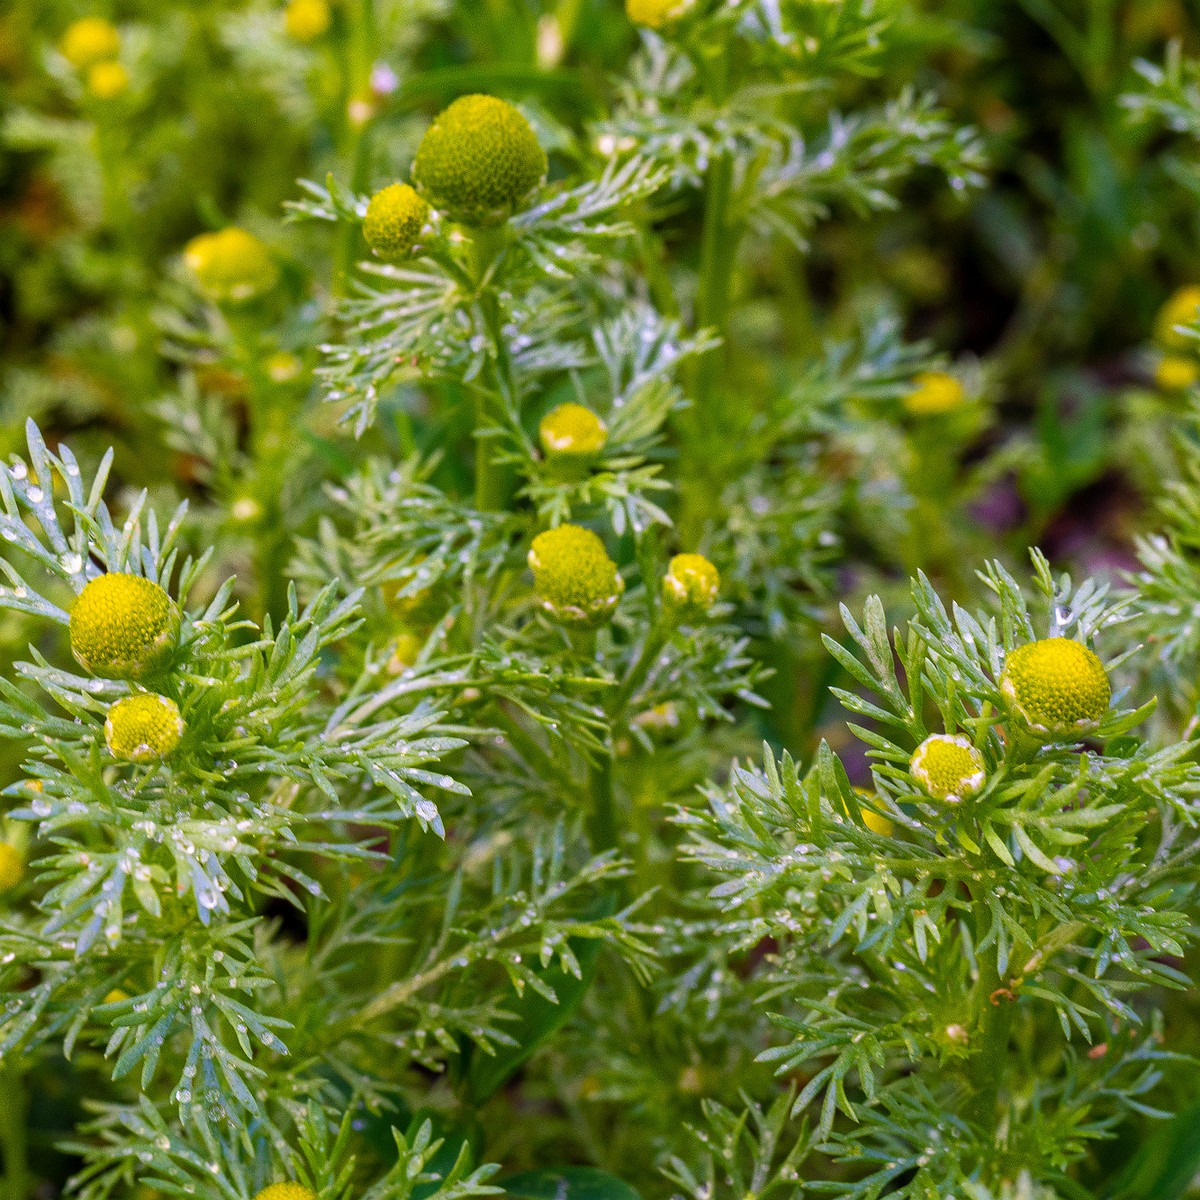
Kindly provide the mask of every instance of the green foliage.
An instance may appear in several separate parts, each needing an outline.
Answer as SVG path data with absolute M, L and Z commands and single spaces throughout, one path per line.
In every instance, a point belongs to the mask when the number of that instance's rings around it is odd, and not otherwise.
M 0 19 L 4 362 L 0 370 L 0 847 L 0 1136 L 4 1195 L 246 1200 L 286 1179 L 326 1200 L 620 1200 L 845 1197 L 1177 1197 L 1194 1175 L 1197 884 L 1200 478 L 1195 303 L 1162 285 L 1194 283 L 1199 93 L 1187 16 L 1177 4 L 691 0 L 653 29 L 633 26 L 614 2 L 332 0 L 304 31 L 270 0 L 117 5 L 95 43 L 108 83 L 61 40 L 88 6 L 19 2 Z M 164 588 L 171 636 L 136 678 L 101 679 L 70 652 L 70 612 L 89 581 L 116 571 Z M 1005 684 L 1005 662 L 1023 645 L 1068 638 L 1099 653 L 1088 699 L 1105 712 L 1068 730 L 1040 728 Z M 119 701 L 152 695 L 182 728 L 144 756 L 109 732 Z M 976 787 L 931 787 L 917 748 L 934 745 L 984 765 Z M 541 421 L 566 405 L 594 434 L 586 454 L 548 454 Z M 363 235 L 371 196 L 425 196 L 394 229 Z M 702 570 L 688 604 L 662 584 L 678 555 Z M 196 265 L 213 245 L 241 252 L 247 277 Z M 548 566 L 531 549 L 558 542 L 590 554 L 590 575 L 569 555 Z M 437 115 L 473 93 L 465 128 Z

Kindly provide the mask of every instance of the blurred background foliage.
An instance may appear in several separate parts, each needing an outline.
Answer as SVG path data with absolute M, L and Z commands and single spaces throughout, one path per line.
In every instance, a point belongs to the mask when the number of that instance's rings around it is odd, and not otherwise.
M 955 190 L 926 170 L 902 183 L 896 206 L 863 213 L 836 204 L 803 245 L 748 239 L 731 285 L 723 354 L 729 389 L 742 401 L 710 438 L 672 513 L 721 565 L 744 627 L 777 674 L 765 687 L 773 707 L 702 747 L 686 740 L 641 782 L 649 806 L 764 738 L 807 756 L 821 737 L 850 750 L 827 686 L 837 681 L 816 634 L 836 627 L 836 603 L 880 588 L 902 615 L 908 573 L 923 569 L 949 597 L 975 591 L 970 565 L 997 556 L 1023 570 L 1025 546 L 1039 544 L 1056 565 L 1114 580 L 1137 566 L 1135 538 L 1162 523 L 1157 506 L 1188 458 L 1178 436 L 1200 355 L 1163 314 L 1171 296 L 1200 279 L 1200 176 L 1187 90 L 1145 68 L 1200 54 L 1200 1 L 1186 0 L 927 0 L 881 7 L 893 27 L 881 53 L 861 72 L 842 72 L 828 104 L 851 109 L 894 97 L 906 86 L 936 94 L 953 123 L 975 127 L 987 166 L 982 186 Z M 460 93 L 483 90 L 520 102 L 551 154 L 551 178 L 569 173 L 610 111 L 638 35 L 616 0 L 331 0 L 327 27 L 279 4 L 189 0 L 10 0 L 0 14 L 0 454 L 21 451 L 25 419 L 36 418 L 50 446 L 68 439 L 88 469 L 113 445 L 115 509 L 145 487 L 161 510 L 183 495 L 198 517 L 190 536 L 218 546 L 212 581 L 232 571 L 252 612 L 279 611 L 292 535 L 311 534 L 331 504 L 322 488 L 376 453 L 411 454 L 458 446 L 428 466 L 439 485 L 469 495 L 470 408 L 450 387 L 405 380 L 382 399 L 380 418 L 359 440 L 321 393 L 316 346 L 336 333 L 331 312 L 364 248 L 348 225 L 334 233 L 281 220 L 299 179 L 335 178 L 362 194 L 404 176 L 427 120 Z M 233 221 L 258 234 L 277 256 L 282 284 L 236 326 L 198 304 L 180 260 L 190 238 Z M 56 1189 L 70 1163 L 50 1152 L 91 1083 L 86 1056 L 60 1075 L 40 1073 L 30 1112 L 44 1189 Z M 704 235 L 701 193 L 681 191 L 652 215 L 647 262 L 681 280 L 696 268 Z M 904 345 L 925 341 L 971 402 L 949 415 L 921 410 L 890 374 Z M 96 77 L 65 59 L 60 40 L 72 21 L 95 14 L 118 25 L 122 77 Z M 613 1059 L 697 1054 L 649 1014 Z M 0 654 L 5 666 L 45 631 L 16 613 L 0 612 Z M 547 1105 L 546 1141 L 578 1139 L 583 1115 L 555 1111 L 531 1080 L 523 1102 Z M 1175 999 L 1165 1019 L 1200 1032 L 1194 1001 Z M 1185 1179 L 1191 1148 L 1165 1145 L 1153 1153 Z M 804 430 L 782 437 L 781 396 Z M 679 1089 L 701 1094 L 703 1067 L 681 1077 Z M 582 1050 L 568 1040 L 547 1076 Z M 584 1083 L 620 1096 L 619 1078 Z M 597 1142 L 621 1138 L 621 1128 L 593 1128 Z M 1175 711 L 1194 708 L 1195 693 L 1184 688 Z M 1149 1195 L 1131 1174 L 1126 1195 Z M 682 417 L 675 446 L 694 435 Z

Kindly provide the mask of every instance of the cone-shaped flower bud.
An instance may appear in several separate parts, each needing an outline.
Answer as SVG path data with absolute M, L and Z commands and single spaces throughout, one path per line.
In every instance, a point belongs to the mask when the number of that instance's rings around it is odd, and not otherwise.
M 177 643 L 179 626 L 178 611 L 165 590 L 151 580 L 125 573 L 107 573 L 90 581 L 77 598 L 70 614 L 69 633 L 72 652 L 80 665 L 93 674 L 113 678 L 141 678 L 159 668 Z
M 306 1186 L 295 1182 L 287 1181 L 270 1184 L 255 1196 L 254 1200 L 316 1200 L 316 1194 Z
M 422 139 L 412 168 L 415 184 L 431 203 L 451 219 L 472 226 L 486 226 L 505 220 L 545 176 L 548 162 L 531 126 L 516 108 L 504 101 L 486 95 L 467 95 L 453 102 L 432 124 Z
M 66 30 L 60 43 L 61 54 L 77 68 L 84 69 L 103 61 L 116 58 L 120 48 L 120 41 L 117 29 L 108 21 L 99 17 L 86 17 L 72 23 Z
M 982 755 L 967 738 L 960 735 L 934 734 L 924 740 L 913 754 L 910 763 L 910 772 L 932 798 L 953 803 L 975 795 L 982 789 L 986 780 L 986 764 Z
M 331 21 L 331 12 L 327 0 L 291 0 L 287 7 L 285 17 L 285 27 L 289 36 L 301 42 L 311 42 L 323 35 L 329 28 Z
M 720 585 L 720 575 L 711 562 L 701 555 L 686 553 L 674 556 L 662 581 L 664 603 L 668 611 L 677 617 L 695 618 L 705 615 L 717 599 Z
M 142 764 L 160 761 L 172 753 L 182 737 L 184 726 L 178 707 L 171 699 L 152 693 L 137 693 L 117 701 L 109 708 L 105 723 L 106 744 L 115 758 Z
M 23 856 L 17 848 L 6 842 L 0 842 L 0 893 L 8 891 L 15 887 L 23 880 L 25 873 L 25 864 Z
M 615 608 L 624 589 L 624 582 L 599 537 L 591 531 L 572 524 L 565 524 L 535 536 L 528 554 L 528 563 L 534 575 L 535 589 L 545 609 L 559 620 L 576 623 L 597 623 L 608 618 Z
M 539 440 L 548 459 L 591 461 L 601 452 L 607 440 L 607 427 L 601 419 L 584 406 L 568 401 L 558 406 L 542 418 L 539 427 Z
M 916 387 L 904 397 L 904 408 L 914 416 L 937 416 L 949 414 L 962 407 L 967 397 L 961 382 L 952 375 L 942 372 L 927 372 L 918 375 L 914 381 Z
M 263 294 L 274 286 L 278 277 L 278 269 L 266 245 L 254 235 L 237 227 L 229 227 L 218 232 L 198 235 L 187 244 L 184 253 L 185 262 L 205 292 L 218 301 L 242 302 Z
M 409 184 L 395 183 L 377 192 L 370 201 L 363 223 L 363 234 L 367 243 L 378 257 L 386 261 L 397 261 L 407 256 L 418 240 L 429 214 L 429 206 Z
M 1110 683 L 1102 663 L 1091 649 L 1072 639 L 1059 637 L 1041 640 L 1017 647 L 1006 657 L 1000 683 L 1001 690 L 1015 712 L 1034 732 L 1052 737 L 1075 736 L 1094 728 L 1107 710 L 1111 697 Z

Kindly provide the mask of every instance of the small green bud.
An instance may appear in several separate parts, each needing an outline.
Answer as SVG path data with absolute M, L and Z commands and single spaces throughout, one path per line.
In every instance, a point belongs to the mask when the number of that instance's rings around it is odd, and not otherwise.
M 271 289 L 278 280 L 278 269 L 266 245 L 254 235 L 237 227 L 229 227 L 218 232 L 201 234 L 189 241 L 184 251 L 184 260 L 205 292 L 217 301 L 240 302 L 249 300 Z
M 467 95 L 453 102 L 432 124 L 422 139 L 413 166 L 413 177 L 417 187 L 431 203 L 451 219 L 470 226 L 488 226 L 505 220 L 545 176 L 548 160 L 527 120 L 512 105 L 488 95 Z
M 982 755 L 967 738 L 960 735 L 934 734 L 924 740 L 913 754 L 910 763 L 910 772 L 932 798 L 954 803 L 978 794 L 986 781 L 986 764 Z
M 377 192 L 370 201 L 363 223 L 363 234 L 367 243 L 378 257 L 386 261 L 397 261 L 407 256 L 418 240 L 429 213 L 429 206 L 409 184 L 395 183 Z
M 126 573 L 108 573 L 91 580 L 78 596 L 70 613 L 69 630 L 71 649 L 79 664 L 93 674 L 113 678 L 140 678 L 158 669 L 177 643 L 179 626 L 178 611 L 165 590 L 152 580 Z
M 667 573 L 662 577 L 662 588 L 664 603 L 668 611 L 679 617 L 699 617 L 705 615 L 715 602 L 719 593 L 720 575 L 711 562 L 701 555 L 684 553 L 674 556 L 670 561 Z
M 171 699 L 152 693 L 135 693 L 116 702 L 109 708 L 105 723 L 106 744 L 115 758 L 141 764 L 161 761 L 173 752 L 182 737 L 184 726 L 178 707 Z
M 1111 687 L 1102 663 L 1091 649 L 1072 639 L 1058 637 L 1040 640 L 1017 647 L 1006 657 L 999 686 L 1013 710 L 1034 732 L 1053 737 L 1078 735 L 1094 728 L 1107 710 L 1111 699 Z
M 535 536 L 528 554 L 528 563 L 534 575 L 535 588 L 545 610 L 560 621 L 585 624 L 597 623 L 607 619 L 615 608 L 624 589 L 624 582 L 615 564 L 609 557 L 600 538 L 594 532 L 572 524 L 565 524 Z

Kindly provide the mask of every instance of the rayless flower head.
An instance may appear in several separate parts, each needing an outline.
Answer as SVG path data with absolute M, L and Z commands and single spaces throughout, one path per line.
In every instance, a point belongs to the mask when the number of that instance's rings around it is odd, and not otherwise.
M 1170 354 L 1162 357 L 1155 370 L 1155 383 L 1165 391 L 1182 391 L 1196 384 L 1200 379 L 1200 361 L 1182 354 Z
M 676 555 L 671 559 L 667 571 L 662 578 L 662 588 L 664 603 L 669 612 L 678 617 L 699 617 L 705 615 L 715 602 L 719 592 L 720 574 L 710 561 L 702 555 L 686 553 Z
M 21 852 L 14 846 L 7 842 L 0 842 L 0 893 L 6 892 L 17 886 L 23 880 L 25 873 L 25 863 Z
M 87 86 L 90 93 L 97 98 L 103 100 L 113 99 L 127 91 L 129 84 L 129 77 L 124 67 L 117 61 L 103 61 L 92 66 L 87 74 Z
M 1200 349 L 1200 342 L 1177 331 L 1178 326 L 1193 326 L 1200 318 L 1200 285 L 1193 284 L 1181 287 L 1170 296 L 1158 313 L 1155 324 L 1155 338 L 1162 347 L 1169 349 Z
M 116 759 L 142 764 L 160 761 L 172 753 L 182 737 L 184 726 L 178 707 L 171 699 L 154 693 L 137 693 L 117 701 L 109 708 L 105 722 L 105 736 L 107 747 Z
M 286 30 L 289 36 L 299 41 L 308 42 L 314 41 L 327 31 L 331 22 L 331 13 L 327 0 L 291 0 L 286 9 L 285 22 Z
M 662 28 L 679 15 L 689 6 L 691 0 L 626 0 L 626 14 L 633 23 L 656 29 Z
M 80 665 L 93 674 L 113 678 L 141 678 L 158 669 L 177 643 L 179 630 L 178 610 L 164 589 L 151 580 L 125 573 L 108 573 L 91 580 L 76 599 L 69 618 L 69 633 L 72 652 Z
M 316 1195 L 311 1189 L 299 1183 L 288 1181 L 271 1184 L 264 1188 L 255 1196 L 253 1200 L 316 1200 Z
M 572 524 L 565 524 L 535 536 L 528 554 L 528 563 L 534 575 L 535 589 L 546 611 L 561 621 L 584 624 L 601 622 L 610 616 L 624 590 L 624 582 L 615 564 L 608 555 L 600 538 L 594 532 Z
M 895 827 L 894 822 L 885 816 L 865 806 L 860 806 L 860 813 L 864 824 L 871 831 L 883 837 L 890 837 L 894 833 Z M 856 787 L 854 790 L 857 795 L 865 799 L 870 799 L 878 803 L 878 798 L 865 788 Z
M 1015 712 L 1033 732 L 1051 737 L 1076 736 L 1094 728 L 1109 707 L 1111 687 L 1102 663 L 1091 649 L 1072 639 L 1059 637 L 1041 640 L 1017 647 L 1006 657 L 1000 682 L 1001 690 Z
M 66 30 L 60 43 L 61 54 L 77 68 L 84 69 L 104 61 L 116 58 L 120 48 L 120 39 L 117 29 L 107 20 L 97 17 L 86 17 L 72 23 Z
M 981 790 L 986 780 L 986 765 L 982 755 L 967 738 L 960 735 L 934 734 L 924 740 L 917 748 L 910 761 L 910 772 L 932 798 L 955 803 L 975 795 Z
M 604 448 L 607 440 L 607 427 L 601 419 L 584 406 L 570 402 L 558 406 L 543 417 L 539 425 L 539 438 L 547 460 L 556 465 L 570 468 L 589 465 Z
M 271 289 L 277 281 L 278 271 L 274 260 L 265 244 L 252 234 L 235 226 L 217 232 L 198 235 L 187 244 L 184 253 L 185 263 L 194 274 L 202 288 L 215 300 L 238 302 L 249 300 Z
M 453 220 L 472 226 L 487 226 L 505 220 L 545 176 L 548 161 L 530 125 L 517 109 L 501 99 L 485 95 L 466 95 L 453 102 L 432 124 L 421 141 L 413 166 L 413 181 L 431 203 Z
M 914 381 L 916 387 L 904 397 L 904 407 L 913 416 L 940 416 L 953 412 L 962 407 L 966 399 L 964 388 L 959 380 L 950 374 L 942 372 L 926 372 L 918 375 Z
M 429 214 L 429 206 L 409 184 L 395 183 L 377 192 L 371 199 L 363 223 L 363 234 L 367 243 L 378 257 L 386 261 L 397 261 L 408 255 L 417 241 Z

